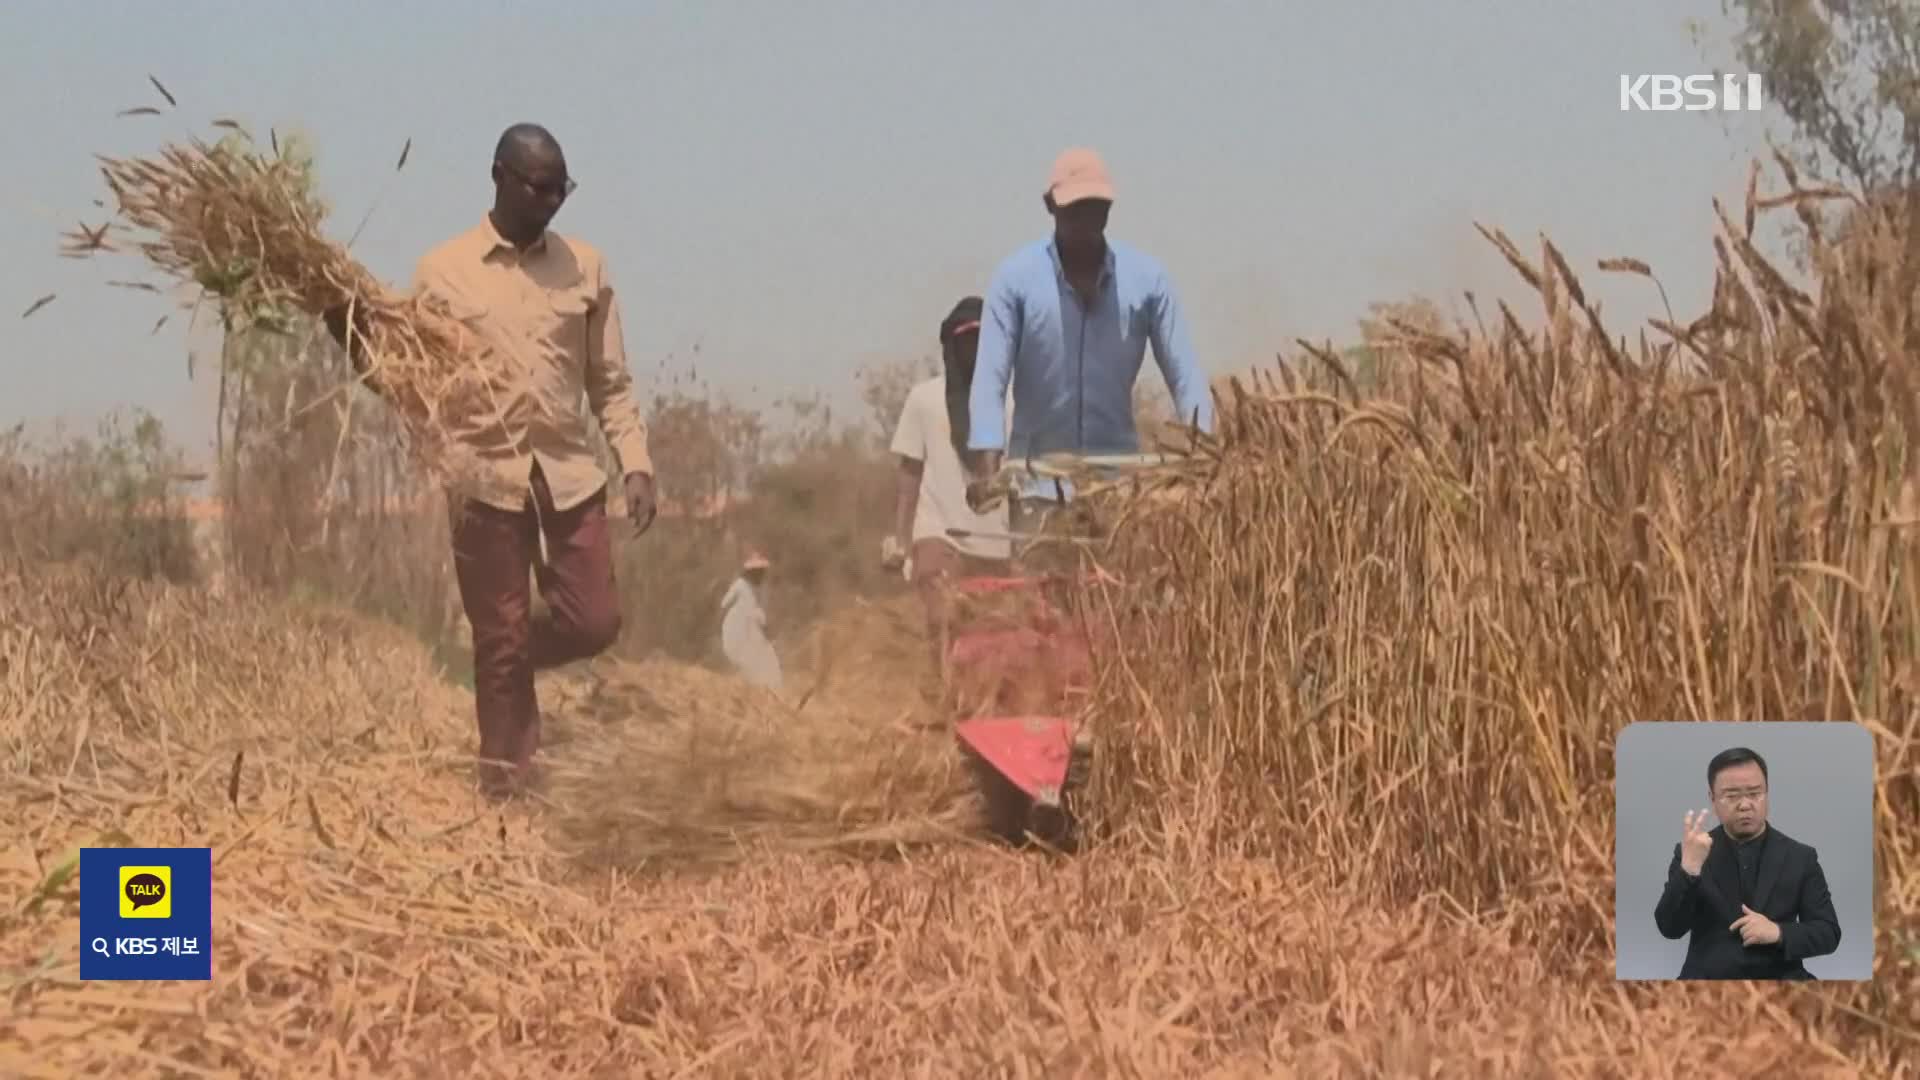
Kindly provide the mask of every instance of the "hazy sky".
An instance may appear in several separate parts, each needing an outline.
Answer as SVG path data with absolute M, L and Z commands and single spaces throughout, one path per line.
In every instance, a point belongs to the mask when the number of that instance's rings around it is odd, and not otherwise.
M 476 222 L 489 203 L 488 156 L 501 128 L 522 119 L 546 123 L 562 142 L 580 187 L 555 225 L 604 249 L 623 294 L 633 368 L 645 395 L 666 361 L 696 363 L 715 385 L 762 395 L 821 389 L 852 405 L 854 369 L 863 362 L 932 353 L 937 323 L 959 294 L 981 290 L 996 261 L 1049 228 L 1039 197 L 1052 157 L 1066 145 L 1089 144 L 1107 156 L 1119 192 L 1109 234 L 1156 254 L 1170 269 L 1209 371 L 1245 368 L 1304 338 L 1347 338 L 1369 301 L 1422 293 L 1512 295 L 1516 278 L 1471 224 L 1499 224 L 1525 246 L 1545 230 L 1581 272 L 1602 256 L 1635 255 L 1654 264 L 1684 318 L 1705 304 L 1711 281 L 1712 197 L 1737 205 L 1766 114 L 1620 113 L 1621 72 L 1704 72 L 1729 55 L 1718 0 L 1146 3 L 1049 2 L 567 3 L 89 3 L 9 3 L 0 40 L 0 96 L 14 112 L 0 198 L 0 315 L 11 327 L 0 371 L 0 424 L 59 416 L 83 423 L 124 404 L 151 407 L 194 449 L 209 440 L 207 381 L 188 382 L 187 349 L 213 356 L 206 334 L 189 341 L 182 316 L 150 335 L 168 300 L 103 286 L 144 269 L 130 257 L 75 262 L 57 257 L 59 231 L 103 219 L 94 154 L 140 155 L 232 115 L 264 139 L 268 126 L 311 134 L 340 240 L 376 208 L 354 251 L 378 275 L 403 283 L 426 247 Z M 1584 272 L 1617 331 L 1631 335 L 1659 302 L 1649 282 Z M 117 109 L 160 102 L 150 72 L 180 101 L 163 117 L 115 118 Z M 17 314 L 49 291 L 59 298 L 24 322 Z M 1705 46 L 1689 37 L 1689 16 L 1709 22 Z M 414 142 L 406 170 L 391 168 L 407 138 Z

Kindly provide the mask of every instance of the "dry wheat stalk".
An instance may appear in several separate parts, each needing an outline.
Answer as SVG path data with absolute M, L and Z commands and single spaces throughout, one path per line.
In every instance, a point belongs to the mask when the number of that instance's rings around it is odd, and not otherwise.
M 289 153 L 278 138 L 271 152 L 261 151 L 237 134 L 212 144 L 196 138 L 143 158 L 100 157 L 102 176 L 117 202 L 117 221 L 67 234 L 70 254 L 131 251 L 165 276 L 196 290 L 192 306 L 212 297 L 229 334 L 246 330 L 287 331 L 298 314 L 316 318 L 331 310 L 347 308 L 368 362 L 365 382 L 400 413 L 409 442 L 430 469 L 457 486 L 471 474 L 470 455 L 446 436 L 448 419 L 500 414 L 512 383 L 499 364 L 508 351 L 491 347 L 429 296 L 404 294 L 387 287 L 322 231 L 326 208 L 312 192 L 309 163 Z

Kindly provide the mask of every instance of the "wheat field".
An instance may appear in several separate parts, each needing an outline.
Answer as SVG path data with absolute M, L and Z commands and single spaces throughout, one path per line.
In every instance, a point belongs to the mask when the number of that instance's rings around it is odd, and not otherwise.
M 1329 353 L 1227 383 L 1218 428 L 1153 499 L 1110 497 L 1103 563 L 1116 580 L 1082 596 L 1099 641 L 1089 715 L 1102 739 L 1085 808 L 1097 842 L 1073 858 L 1006 849 L 973 836 L 960 817 L 873 843 L 781 845 L 777 826 L 738 836 L 737 858 L 687 861 L 621 809 L 670 815 L 661 784 L 716 765 L 635 727 L 669 718 L 677 731 L 742 725 L 846 750 L 839 731 L 893 731 L 917 691 L 910 595 L 831 604 L 807 668 L 865 654 L 865 676 L 820 679 L 819 712 L 736 700 L 685 661 L 611 659 L 542 679 L 543 698 L 562 715 L 558 778 L 544 798 L 495 809 L 471 792 L 472 704 L 413 633 L 346 607 L 255 589 L 216 599 L 197 584 L 138 580 L 110 560 L 9 553 L 0 564 L 0 813 L 8 1010 L 0 1022 L 0 1070 L 8 1075 L 923 1076 L 1914 1076 L 1920 1052 L 1915 681 L 1920 588 L 1908 573 L 1920 496 L 1904 440 L 1917 426 L 1906 220 L 1894 208 L 1859 207 L 1833 236 L 1783 166 L 1787 196 L 1723 212 L 1713 309 L 1631 349 L 1586 303 L 1582 273 L 1651 271 L 1627 258 L 1578 274 L 1548 241 L 1529 248 L 1486 230 L 1541 303 L 1442 331 L 1405 325 L 1380 382 L 1363 390 Z M 1875 982 L 1864 986 L 1626 985 L 1612 981 L 1612 739 L 1632 719 L 1854 720 L 1877 735 Z M 143 844 L 210 844 L 215 854 L 214 981 L 203 985 L 80 984 L 72 850 L 115 834 Z M 1755 217 L 1794 211 L 1814 230 L 1807 292 L 1751 246 Z M 939 810 L 943 776 L 929 764 L 901 794 Z M 605 689 L 643 688 L 641 709 Z M 582 789 L 605 813 L 582 819 Z

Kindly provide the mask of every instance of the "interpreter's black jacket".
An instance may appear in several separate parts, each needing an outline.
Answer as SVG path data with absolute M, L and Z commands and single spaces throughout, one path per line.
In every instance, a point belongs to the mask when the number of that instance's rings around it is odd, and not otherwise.
M 1769 824 L 1752 897 L 1744 898 L 1734 844 L 1722 824 L 1711 831 L 1713 843 L 1698 879 L 1681 869 L 1680 844 L 1675 844 L 1667 882 L 1653 914 L 1660 932 L 1669 940 L 1691 935 L 1679 979 L 1813 979 L 1801 961 L 1835 952 L 1842 932 L 1815 848 L 1794 840 Z M 1781 928 L 1779 943 L 1747 947 L 1730 926 L 1742 916 L 1743 898 L 1746 906 L 1767 916 Z

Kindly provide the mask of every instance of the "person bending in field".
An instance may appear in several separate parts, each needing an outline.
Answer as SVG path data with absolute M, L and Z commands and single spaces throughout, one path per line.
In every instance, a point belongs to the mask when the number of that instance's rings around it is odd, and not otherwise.
M 1133 411 L 1133 389 L 1149 342 L 1182 422 L 1212 431 L 1211 390 L 1196 360 L 1172 282 L 1160 262 L 1136 249 L 1107 240 L 1105 232 L 1115 193 L 1104 162 L 1093 150 L 1071 149 L 1058 156 L 1042 201 L 1053 220 L 1053 235 L 1015 251 L 993 273 L 985 302 L 970 400 L 971 499 L 977 506 L 1005 453 L 1017 458 L 1060 452 L 1094 455 L 1136 453 L 1140 446 Z M 1014 499 L 1010 520 L 1015 534 L 1042 532 L 1052 483 L 1036 480 Z M 1014 414 L 1009 432 L 1004 403 L 1011 383 Z
M 576 187 L 557 139 L 539 124 L 515 124 L 500 137 L 490 166 L 495 203 L 483 220 L 428 252 L 417 264 L 414 286 L 439 297 L 492 348 L 508 349 L 525 381 L 507 395 L 519 403 L 503 415 L 451 420 L 451 434 L 475 453 L 485 468 L 479 491 L 449 495 L 456 582 L 472 629 L 481 786 L 490 797 L 505 797 L 524 785 L 539 741 L 541 725 L 533 671 L 589 657 L 610 648 L 621 628 L 607 512 L 608 478 L 595 457 L 583 398 L 617 456 L 634 535 L 646 532 L 657 510 L 645 422 L 631 389 L 618 302 L 605 261 L 597 248 L 549 230 L 548 225 Z M 365 375 L 368 365 L 342 307 L 325 315 L 329 329 Z M 550 612 L 537 619 L 531 613 L 530 568 Z
M 936 671 L 941 667 L 951 627 L 948 588 L 956 576 L 1005 576 L 1010 570 L 1011 549 L 1006 508 L 978 514 L 968 503 L 961 455 L 969 426 L 968 409 L 983 302 L 978 296 L 961 299 L 939 327 L 943 372 L 915 385 L 907 396 L 890 446 L 899 461 L 894 528 L 883 546 L 883 563 L 891 570 L 905 565 L 923 600 Z M 948 529 L 958 529 L 969 535 L 951 536 Z

